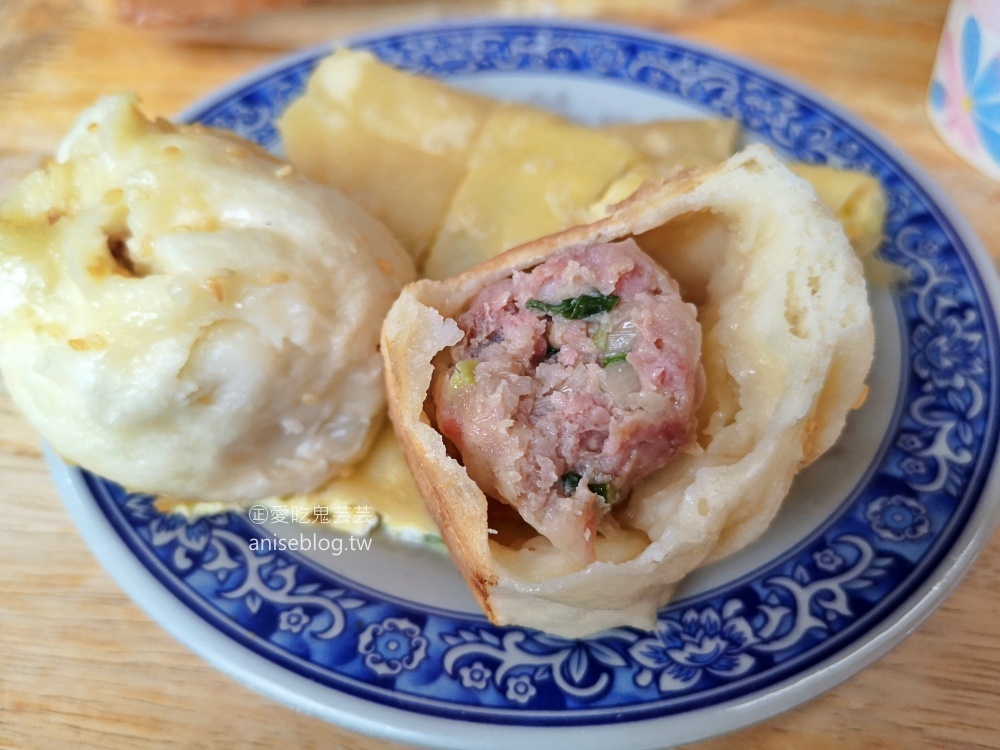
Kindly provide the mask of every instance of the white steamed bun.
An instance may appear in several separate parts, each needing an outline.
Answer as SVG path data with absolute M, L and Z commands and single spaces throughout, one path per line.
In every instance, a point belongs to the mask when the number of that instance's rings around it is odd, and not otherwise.
M 83 114 L 50 163 L 29 177 L 0 205 L 0 367 L 11 395 L 29 419 L 62 456 L 134 489 L 185 499 L 237 502 L 313 488 L 362 456 L 384 413 L 384 396 L 378 340 L 382 318 L 403 285 L 414 277 L 412 263 L 387 230 L 334 189 L 305 180 L 257 147 L 222 132 L 146 119 L 131 96 L 106 97 Z

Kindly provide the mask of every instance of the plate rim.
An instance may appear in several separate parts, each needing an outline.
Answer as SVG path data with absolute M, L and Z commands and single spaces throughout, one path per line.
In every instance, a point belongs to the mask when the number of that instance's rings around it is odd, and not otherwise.
M 492 726 L 503 728 L 478 746 L 504 748 L 513 741 L 544 738 L 560 746 L 604 747 L 610 739 L 621 741 L 618 723 L 546 726 L 460 720 L 382 704 L 317 683 L 270 661 L 228 637 L 182 603 L 134 555 L 95 502 L 79 471 L 64 464 L 45 446 L 45 457 L 61 496 L 93 553 L 132 599 L 167 632 L 219 670 L 274 700 L 346 728 L 391 740 L 464 749 L 463 737 L 440 732 L 442 723 L 464 730 Z M 949 549 L 911 594 L 873 628 L 811 667 L 807 674 L 793 674 L 770 685 L 762 695 L 749 694 L 676 714 L 627 721 L 628 731 L 643 734 L 632 747 L 660 747 L 662 729 L 669 721 L 672 742 L 689 742 L 741 728 L 798 706 L 860 672 L 912 633 L 956 588 L 1000 521 L 1000 502 L 981 501 L 1000 494 L 1000 452 L 985 467 L 979 499 Z M 535 28 L 617 34 L 686 48 L 771 80 L 829 111 L 872 142 L 924 193 L 964 245 L 994 314 L 1000 309 L 1000 283 L 989 255 L 962 215 L 919 165 L 878 131 L 819 91 L 754 61 L 672 35 L 608 23 L 551 18 L 475 18 L 430 22 L 380 29 L 317 45 L 279 58 L 214 91 L 183 110 L 176 119 L 187 119 L 214 107 L 239 92 L 271 76 L 339 46 L 366 44 L 389 37 L 461 28 Z M 309 690 L 337 694 L 336 706 L 321 700 Z M 712 726 L 691 726 L 708 718 Z M 303 690 L 292 689 L 301 680 Z

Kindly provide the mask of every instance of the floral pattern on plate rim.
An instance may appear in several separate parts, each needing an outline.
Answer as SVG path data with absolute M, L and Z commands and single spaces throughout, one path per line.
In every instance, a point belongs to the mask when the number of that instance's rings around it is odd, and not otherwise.
M 863 169 L 879 176 L 891 201 L 883 256 L 907 269 L 911 281 L 895 295 L 905 362 L 897 414 L 866 479 L 823 526 L 785 555 L 725 586 L 664 607 L 655 634 L 621 627 L 577 641 L 519 628 L 497 628 L 480 617 L 444 613 L 411 602 L 379 597 L 291 553 L 254 553 L 249 543 L 262 532 L 244 516 L 230 513 L 194 521 L 158 514 L 149 496 L 131 495 L 99 477 L 82 472 L 95 501 L 136 557 L 183 603 L 233 639 L 278 664 L 338 690 L 389 705 L 440 716 L 528 725 L 586 724 L 674 714 L 753 693 L 824 660 L 891 613 L 926 578 L 950 548 L 976 504 L 995 449 L 997 412 L 995 316 L 967 250 L 931 199 L 898 165 L 862 132 L 793 87 L 725 59 L 660 38 L 558 25 L 501 24 L 446 27 L 372 38 L 361 45 L 396 67 L 440 76 L 497 71 L 572 75 L 616 81 L 697 104 L 715 115 L 738 118 L 743 128 L 794 159 Z M 271 72 L 204 108 L 194 120 L 231 129 L 268 147 L 276 145 L 275 117 L 300 90 L 322 51 Z

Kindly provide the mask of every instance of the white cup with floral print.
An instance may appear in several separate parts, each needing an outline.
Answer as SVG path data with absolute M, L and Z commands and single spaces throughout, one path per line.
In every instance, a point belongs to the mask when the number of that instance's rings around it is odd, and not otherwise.
M 929 90 L 928 109 L 931 123 L 948 146 L 980 171 L 996 180 L 1000 180 L 1000 0 L 953 0 L 945 23 Z

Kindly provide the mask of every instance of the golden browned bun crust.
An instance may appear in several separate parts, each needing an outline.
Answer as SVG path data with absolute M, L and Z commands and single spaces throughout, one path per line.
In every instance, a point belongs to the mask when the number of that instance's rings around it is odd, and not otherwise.
M 842 431 L 847 414 L 861 397 L 873 352 L 873 328 L 861 266 L 839 226 L 805 182 L 791 173 L 763 146 L 753 146 L 715 168 L 690 172 L 667 182 L 650 182 L 603 220 L 525 244 L 446 281 L 421 280 L 406 287 L 386 318 L 382 334 L 391 416 L 408 463 L 454 559 L 491 621 L 500 624 L 518 623 L 575 638 L 618 624 L 649 628 L 678 581 L 695 567 L 733 552 L 759 537 L 773 518 L 798 470 L 830 447 Z M 438 353 L 463 338 L 455 319 L 481 288 L 518 270 L 531 268 L 562 248 L 613 241 L 631 236 L 679 282 L 684 299 L 698 305 L 708 386 L 699 417 L 698 446 L 641 482 L 616 514 L 624 536 L 599 540 L 598 560 L 581 569 L 564 560 L 544 539 L 498 542 L 488 512 L 491 502 L 469 477 L 433 425 L 427 403 Z

